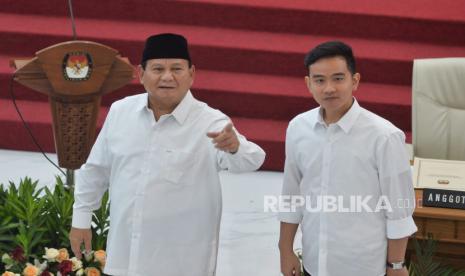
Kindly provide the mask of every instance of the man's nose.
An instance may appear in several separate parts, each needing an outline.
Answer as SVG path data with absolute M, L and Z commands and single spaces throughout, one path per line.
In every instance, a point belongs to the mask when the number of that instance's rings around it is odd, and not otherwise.
M 161 77 L 162 80 L 168 81 L 173 79 L 173 75 L 172 72 L 169 71 L 169 70 L 165 70 L 167 71 L 164 71 Z
M 329 94 L 335 92 L 336 90 L 334 83 L 330 81 L 328 81 L 325 86 L 323 91 L 325 92 L 323 93 Z

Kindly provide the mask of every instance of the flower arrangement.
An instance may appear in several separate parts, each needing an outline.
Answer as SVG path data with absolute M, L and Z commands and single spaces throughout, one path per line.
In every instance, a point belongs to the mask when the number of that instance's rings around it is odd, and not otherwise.
M 80 260 L 75 257 L 70 258 L 68 250 L 64 248 L 59 249 L 51 248 L 45 248 L 44 255 L 38 259 L 34 259 L 34 264 L 27 262 L 24 252 L 21 248 L 18 248 L 9 254 L 5 253 L 1 258 L 3 265 L 4 263 L 5 270 L 1 276 L 85 276 L 99 276 L 104 274 L 102 272 L 106 262 L 106 252 L 102 250 L 87 252 L 84 254 L 82 259 Z
M 87 254 L 80 260 L 70 257 L 66 248 L 71 248 L 68 234 L 71 227 L 72 215 L 72 207 L 74 202 L 73 187 L 66 186 L 58 176 L 52 190 L 45 186 L 39 189 L 38 182 L 26 177 L 17 184 L 10 181 L 9 185 L 0 184 L 0 276 L 32 275 L 37 276 L 92 275 L 90 276 L 103 275 L 102 271 L 105 264 L 105 249 L 109 226 L 109 200 L 107 192 L 102 199 L 102 206 L 93 214 L 92 227 L 92 248 L 101 249 Z

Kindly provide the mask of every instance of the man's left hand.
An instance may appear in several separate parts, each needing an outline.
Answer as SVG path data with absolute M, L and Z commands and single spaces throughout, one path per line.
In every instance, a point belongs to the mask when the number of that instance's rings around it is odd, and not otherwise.
M 394 270 L 390 268 L 387 269 L 387 276 L 406 276 L 410 275 L 408 273 L 407 267 L 406 269 L 405 267 L 399 270 Z
M 214 143 L 216 148 L 223 151 L 228 152 L 233 154 L 237 152 L 240 144 L 236 132 L 234 131 L 232 122 L 229 122 L 223 129 L 222 131 L 218 132 L 208 132 L 207 135 L 210 138 L 212 138 L 212 142 Z

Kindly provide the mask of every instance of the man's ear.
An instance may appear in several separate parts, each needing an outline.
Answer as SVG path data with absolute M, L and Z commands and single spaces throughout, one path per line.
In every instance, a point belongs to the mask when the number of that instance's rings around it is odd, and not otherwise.
M 312 94 L 311 90 L 310 86 L 311 88 L 311 80 L 309 76 L 305 76 L 305 79 L 304 77 L 305 84 L 310 94 Z
M 195 76 L 195 66 L 193 65 L 192 64 L 190 69 L 189 67 L 189 71 L 192 78 L 196 77 Z
M 358 88 L 359 82 L 360 84 L 361 75 L 359 73 L 355 73 L 352 77 L 353 83 L 353 91 L 356 91 Z
M 196 74 L 195 67 L 194 65 L 191 65 L 191 68 L 189 68 L 189 73 L 191 77 L 191 82 L 190 86 L 192 86 L 194 82 L 195 78 L 195 72 Z
M 143 84 L 143 76 L 145 72 L 144 67 L 143 69 L 142 65 L 138 65 L 137 68 L 137 75 L 138 73 L 140 83 Z

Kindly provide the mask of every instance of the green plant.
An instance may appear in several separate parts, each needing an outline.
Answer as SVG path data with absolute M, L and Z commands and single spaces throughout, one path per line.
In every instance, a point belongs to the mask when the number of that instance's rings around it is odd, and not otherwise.
M 20 247 L 24 250 L 25 256 L 33 256 L 38 248 L 42 248 L 47 239 L 43 239 L 46 229 L 43 216 L 46 206 L 46 202 L 44 198 L 39 196 L 43 189 L 37 189 L 37 181 L 33 182 L 31 179 L 26 177 L 20 184 L 17 189 L 13 182 L 11 182 L 5 197 L 4 207 L 3 211 L 2 224 L 9 223 L 6 225 L 15 224 L 18 226 L 14 231 L 10 231 L 10 235 L 15 235 L 11 241 L 6 243 L 6 246 L 11 248 Z
M 73 188 L 66 186 L 58 176 L 56 180 L 56 184 L 53 191 L 46 187 L 38 188 L 38 181 L 33 181 L 27 177 L 21 180 L 18 186 L 11 181 L 6 189 L 0 183 L 0 256 L 4 253 L 9 253 L 20 249 L 25 258 L 29 260 L 42 256 L 44 248 L 64 248 L 71 249 L 68 237 L 71 226 L 74 198 L 74 192 Z M 102 206 L 93 215 L 93 249 L 105 249 L 109 226 L 109 196 L 106 192 L 102 200 Z
M 10 233 L 19 226 L 18 225 L 17 223 L 12 223 L 11 221 L 11 217 L 9 218 L 2 219 L 0 226 L 0 252 L 4 252 L 11 251 L 13 248 L 10 242 L 14 239 L 14 235 Z
M 437 241 L 433 239 L 433 237 L 429 235 L 428 239 L 420 241 L 416 239 L 413 239 L 413 242 L 415 250 L 415 259 L 412 260 L 409 266 L 409 275 L 412 276 L 465 276 L 465 271 L 458 271 L 451 267 L 442 264 L 434 259 L 437 247 Z
M 103 196 L 101 206 L 99 209 L 94 212 L 93 217 L 93 222 L 92 233 L 93 231 L 92 248 L 95 250 L 106 250 L 106 244 L 110 223 L 108 219 L 110 214 L 109 201 L 109 194 L 107 191 Z
M 48 187 L 44 188 L 46 201 L 48 207 L 45 215 L 47 228 L 47 235 L 49 240 L 48 247 L 61 248 L 70 248 L 69 236 L 70 224 L 71 226 L 74 200 L 73 193 L 74 193 L 73 189 L 65 185 L 59 177 L 56 177 L 56 184 L 53 192 L 48 189 Z
M 7 191 L 0 184 L 0 218 L 3 218 L 0 222 L 0 252 L 5 252 L 13 250 L 12 241 L 14 237 L 11 233 L 19 224 L 12 222 L 13 217 L 9 216 L 5 206 L 7 194 Z

